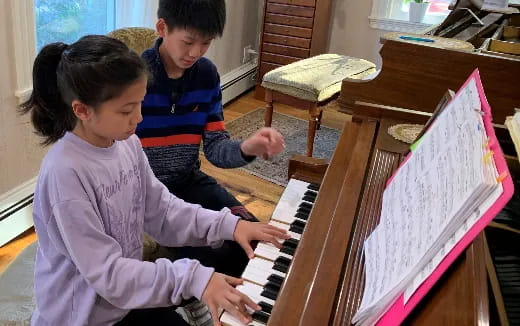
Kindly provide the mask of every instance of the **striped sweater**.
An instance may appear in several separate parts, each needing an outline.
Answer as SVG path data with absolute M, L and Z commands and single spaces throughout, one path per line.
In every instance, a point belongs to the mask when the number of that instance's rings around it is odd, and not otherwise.
M 217 167 L 226 168 L 233 168 L 243 166 L 252 160 L 243 156 L 240 149 L 240 141 L 231 140 L 229 134 L 225 129 L 221 99 L 220 77 L 215 66 L 208 58 L 201 58 L 178 79 L 170 79 L 167 75 L 159 54 L 159 47 L 163 39 L 159 38 L 156 42 L 154 47 L 145 51 L 142 56 L 149 66 L 152 77 L 148 84 L 147 93 L 142 104 L 143 121 L 138 125 L 136 132 L 140 139 L 153 171 L 158 178 L 168 186 L 180 183 L 189 176 L 189 172 L 198 168 L 199 147 L 202 141 L 205 155 L 208 160 Z

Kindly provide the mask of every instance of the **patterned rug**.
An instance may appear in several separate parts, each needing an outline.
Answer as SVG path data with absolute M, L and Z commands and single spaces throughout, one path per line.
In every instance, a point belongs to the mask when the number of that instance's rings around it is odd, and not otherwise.
M 306 151 L 308 125 L 307 121 L 276 112 L 273 113 L 272 127 L 278 130 L 284 136 L 286 147 L 285 151 L 268 161 L 258 158 L 250 164 L 242 168 L 249 173 L 279 185 L 285 186 L 287 183 L 288 166 L 290 157 L 295 154 L 305 155 Z M 227 123 L 226 128 L 234 139 L 245 139 L 264 126 L 264 109 L 260 108 Z M 329 160 L 332 156 L 340 135 L 340 131 L 322 125 L 315 138 L 313 157 Z

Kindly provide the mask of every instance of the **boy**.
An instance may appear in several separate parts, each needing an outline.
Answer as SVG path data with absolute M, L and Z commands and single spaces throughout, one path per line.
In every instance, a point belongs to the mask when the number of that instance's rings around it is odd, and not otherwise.
M 248 164 L 258 156 L 270 156 L 280 153 L 284 147 L 283 137 L 272 128 L 263 128 L 243 142 L 231 140 L 224 126 L 219 75 L 213 63 L 203 56 L 214 38 L 222 35 L 226 17 L 225 0 L 159 0 L 157 28 L 160 37 L 153 48 L 146 50 L 141 57 L 148 63 L 152 76 L 142 107 L 143 120 L 138 127 L 136 133 L 140 138 L 155 175 L 163 182 L 174 195 L 188 202 L 199 204 L 205 208 L 217 210 L 227 207 L 235 214 L 245 219 L 257 221 L 236 199 L 213 179 L 200 170 L 199 149 L 202 140 L 206 159 L 219 168 L 235 168 Z M 172 251 L 176 259 L 185 257 L 197 259 L 204 265 L 215 267 L 217 271 L 239 278 L 248 262 L 248 257 L 236 243 L 229 241 L 220 248 L 176 248 Z

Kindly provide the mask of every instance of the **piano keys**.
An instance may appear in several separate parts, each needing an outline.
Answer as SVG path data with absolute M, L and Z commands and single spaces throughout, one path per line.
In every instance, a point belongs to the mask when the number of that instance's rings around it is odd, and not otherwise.
M 251 259 L 242 275 L 245 282 L 236 289 L 245 294 L 262 307 L 262 311 L 256 312 L 251 311 L 253 320 L 250 325 L 266 325 L 268 321 L 299 244 L 314 204 L 318 196 L 319 185 L 295 179 L 290 179 L 273 213 L 269 223 L 280 228 L 287 230 L 291 238 L 281 241 L 282 248 L 278 248 L 271 244 L 265 243 L 259 243 L 254 251 L 255 257 Z M 230 326 L 238 326 L 243 324 L 226 311 L 221 316 L 221 322 Z

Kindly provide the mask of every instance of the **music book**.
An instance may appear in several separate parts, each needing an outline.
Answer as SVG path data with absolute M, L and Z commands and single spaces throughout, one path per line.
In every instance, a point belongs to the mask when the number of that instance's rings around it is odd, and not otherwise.
M 475 70 L 453 98 L 435 118 L 421 138 L 412 146 L 410 152 L 390 179 L 383 193 L 380 223 L 364 242 L 365 284 L 363 297 L 359 308 L 352 321 L 359 325 L 399 325 L 453 262 L 504 206 L 513 195 L 513 183 L 492 125 L 491 109 L 485 96 L 478 70 Z

